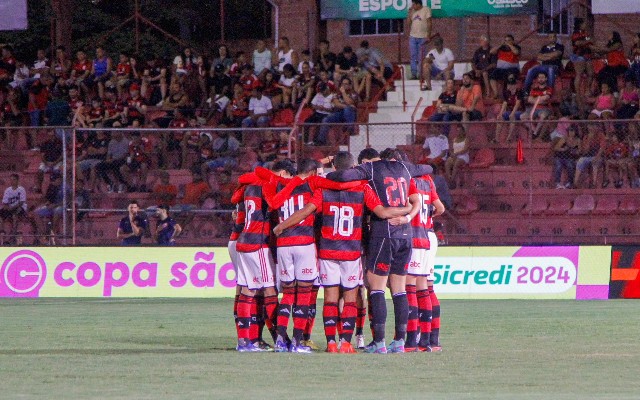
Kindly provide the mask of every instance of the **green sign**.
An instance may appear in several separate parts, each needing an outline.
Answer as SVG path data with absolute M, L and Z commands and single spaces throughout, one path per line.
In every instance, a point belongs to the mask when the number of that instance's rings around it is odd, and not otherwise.
M 434 18 L 462 17 L 484 15 L 501 15 L 534 14 L 538 12 L 538 0 L 423 0 L 423 4 L 430 7 Z M 402 19 L 407 17 L 408 11 L 412 4 L 411 0 L 321 0 L 321 20 L 332 19 L 357 20 L 364 19 Z

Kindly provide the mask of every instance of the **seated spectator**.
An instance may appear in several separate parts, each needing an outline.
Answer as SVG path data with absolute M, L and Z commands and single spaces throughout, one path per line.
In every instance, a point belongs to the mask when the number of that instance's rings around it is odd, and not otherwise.
M 95 167 L 97 175 L 107 184 L 107 192 L 111 193 L 117 190 L 120 193 L 124 193 L 128 185 L 121 173 L 121 167 L 126 164 L 129 151 L 129 139 L 125 137 L 122 131 L 117 130 L 112 132 L 112 137 L 108 144 L 105 160 L 98 163 Z M 119 185 L 116 189 L 114 183 L 109 175 L 110 173 L 114 175 Z
M 190 110 L 183 108 L 179 108 L 174 111 L 173 116 L 169 124 L 168 128 L 173 129 L 170 131 L 164 131 L 161 133 L 159 145 L 159 165 L 162 167 L 168 167 L 169 152 L 176 151 L 180 151 L 180 164 L 184 163 L 182 142 L 188 134 L 187 130 L 191 125 L 189 118 Z
M 126 105 L 124 109 L 124 115 L 126 116 L 127 126 L 132 126 L 136 120 L 140 125 L 144 124 L 145 116 L 147 110 L 145 101 L 140 95 L 140 87 L 137 83 L 133 83 L 129 89 L 129 97 L 126 101 Z
M 244 68 L 249 65 L 246 58 L 246 53 L 243 51 L 237 51 L 235 59 L 233 63 L 230 67 L 228 73 L 231 78 L 235 80 L 239 79 L 242 73 Z
M 196 69 L 196 60 L 197 58 L 193 51 L 190 47 L 185 47 L 180 54 L 175 57 L 172 64 L 172 73 L 179 77 L 183 77 L 188 74 L 192 72 Z
M 318 83 L 317 92 L 311 101 L 311 106 L 314 111 L 315 112 L 304 121 L 305 124 L 317 124 L 321 122 L 333 112 L 333 101 L 334 95 L 331 90 L 331 89 L 325 82 Z M 312 134 L 310 127 L 305 127 L 305 142 L 313 142 Z
M 425 86 L 421 90 L 431 90 L 431 79 L 442 80 L 447 80 L 453 77 L 454 60 L 455 60 L 453 53 L 449 48 L 444 48 L 442 37 L 438 36 L 433 41 L 435 48 L 429 51 L 422 62 L 422 75 L 425 81 Z
M 457 178 L 460 167 L 469 164 L 470 159 L 469 156 L 469 150 L 470 144 L 464 129 L 460 129 L 454 138 L 449 149 L 449 156 L 445 163 L 445 176 L 448 182 L 450 188 L 455 189 L 457 186 Z
M 10 179 L 10 184 L 4 191 L 2 199 L 2 206 L 0 209 L 0 220 L 2 221 L 2 225 L 0 228 L 3 232 L 8 232 L 12 235 L 17 235 L 18 222 L 22 220 L 26 220 L 30 222 L 35 234 L 37 229 L 33 220 L 27 217 L 27 202 L 26 191 L 19 183 L 19 174 L 11 174 Z M 11 227 L 9 231 L 4 229 L 6 222 L 10 222 Z
M 264 74 L 264 77 L 261 81 L 261 85 L 263 88 L 263 95 L 271 99 L 272 105 L 274 109 L 278 109 L 282 101 L 282 90 L 279 86 L 278 82 L 274 78 L 275 74 L 271 71 L 269 71 Z
M 445 169 L 432 164 L 433 172 L 431 175 L 433 179 L 435 185 L 436 191 L 440 199 L 447 209 L 452 209 L 453 204 L 453 200 L 449 190 L 449 187 L 446 179 L 443 175 Z
M 314 142 L 317 145 L 326 145 L 329 131 L 334 123 L 343 123 L 352 124 L 356 121 L 357 111 L 358 96 L 353 89 L 352 82 L 348 77 L 341 80 L 339 91 L 332 100 L 333 112 L 323 119 L 323 123 Z M 351 133 L 355 133 L 353 125 L 349 125 L 346 129 Z
M 157 203 L 161 205 L 172 206 L 176 205 L 176 199 L 178 194 L 178 190 L 176 186 L 170 183 L 170 177 L 169 173 L 165 171 L 160 171 L 160 183 L 153 188 L 151 198 Z
M 36 185 L 34 189 L 36 193 L 41 193 L 45 173 L 58 173 L 61 171 L 63 155 L 63 150 L 62 141 L 55 135 L 55 131 L 51 130 L 47 130 L 47 140 L 41 144 L 40 149 L 42 156 L 42 161 L 36 175 Z
M 50 90 L 53 80 L 51 76 L 47 74 L 43 75 L 30 86 L 28 96 L 28 109 L 31 125 L 33 127 L 41 126 L 43 121 L 44 113 L 51 94 Z
M 260 81 L 253 73 L 253 67 L 248 64 L 242 67 L 241 74 L 237 81 L 241 84 L 243 88 L 244 94 L 247 97 L 251 96 L 252 92 L 256 87 L 261 86 Z
M 629 150 L 627 142 L 623 140 L 623 138 L 621 134 L 617 132 L 610 132 L 607 136 L 607 144 L 604 150 L 604 175 L 602 184 L 602 188 L 606 188 L 612 180 L 615 187 L 620 189 L 624 184 L 624 179 L 629 177 L 628 171 L 629 159 Z M 617 173 L 617 179 L 613 179 L 612 169 Z M 632 187 L 633 183 L 629 178 L 629 187 Z
M 589 120 L 602 119 L 613 119 L 616 106 L 616 99 L 612 92 L 610 87 L 608 83 L 601 83 L 601 93 L 593 100 L 594 104 L 594 109 L 590 113 L 588 117 Z
M 286 64 L 283 68 L 282 74 L 279 79 L 278 85 L 282 92 L 282 102 L 283 106 L 294 106 L 293 102 L 294 100 L 292 95 L 295 82 L 295 68 L 290 64 Z
M 71 114 L 71 109 L 67 100 L 63 98 L 63 94 L 60 88 L 55 88 L 52 92 L 51 98 L 47 104 L 44 114 L 45 124 L 51 127 L 55 127 L 56 135 L 62 140 L 66 134 L 66 143 L 70 143 L 71 136 L 69 131 L 60 127 L 68 126 L 70 122 L 69 117 Z
M 257 150 L 258 160 L 263 166 L 268 163 L 272 162 L 276 160 L 280 144 L 279 138 L 275 134 L 272 130 L 267 130 L 264 135 L 263 139 L 260 143 Z
M 24 93 L 28 92 L 28 87 L 38 78 L 31 78 L 30 72 L 30 68 L 21 60 L 16 60 L 16 69 L 14 73 L 13 81 L 8 85 L 12 87 L 18 88 Z
M 625 74 L 629 68 L 629 63 L 624 52 L 623 46 L 620 34 L 617 31 L 613 31 L 610 36 L 605 48 L 599 49 L 606 54 L 606 66 L 598 73 L 597 78 L 599 84 L 607 83 L 611 89 L 612 92 L 617 92 L 617 77 L 622 74 Z
M 56 47 L 54 60 L 51 62 L 50 73 L 53 77 L 55 81 L 56 85 L 66 85 L 67 78 L 69 80 L 72 65 L 71 60 L 67 58 L 66 48 L 61 45 Z
M 634 85 L 634 81 L 627 76 L 625 79 L 625 86 L 620 92 L 619 101 L 620 99 L 620 106 L 616 113 L 616 118 L 621 119 L 631 119 L 637 114 L 640 109 L 639 105 L 640 99 L 638 88 Z
M 258 40 L 256 44 L 256 48 L 253 52 L 252 58 L 252 62 L 255 72 L 258 76 L 263 77 L 266 72 L 270 71 L 272 66 L 272 54 L 270 50 L 266 47 L 266 42 L 263 40 Z
M 515 44 L 513 35 L 508 34 L 500 45 L 496 46 L 491 49 L 490 53 L 497 56 L 496 67 L 490 76 L 490 82 L 492 94 L 497 97 L 498 91 L 498 81 L 503 81 L 511 74 L 519 75 L 520 70 L 519 65 L 521 49 L 519 45 Z
M 512 121 L 509 125 L 508 134 L 505 140 L 507 143 L 511 141 L 516 125 L 513 121 L 520 121 L 524 111 L 524 99 L 525 93 L 522 89 L 515 75 L 514 74 L 510 74 L 507 79 L 506 84 L 503 89 L 502 97 L 504 100 L 500 111 L 497 118 L 498 121 Z M 502 132 L 505 124 L 497 124 L 495 142 L 502 143 Z
M 374 79 L 383 86 L 383 90 L 386 91 L 390 89 L 390 84 L 386 81 L 391 78 L 393 74 L 393 66 L 384 56 L 380 50 L 370 47 L 367 40 L 361 42 L 360 48 L 356 52 L 357 55 L 362 66 L 369 74 L 370 78 L 365 89 L 365 101 L 370 101 L 371 81 Z
M 88 111 L 84 119 L 84 127 L 90 127 L 90 128 L 103 126 L 103 120 L 105 112 L 101 99 L 97 97 L 91 100 L 91 107 Z
M 244 92 L 241 84 L 235 83 L 233 89 L 233 96 L 226 110 L 226 115 L 222 122 L 225 126 L 240 127 L 243 120 L 249 116 L 248 104 L 247 99 L 244 95 Z
M 456 118 L 451 118 L 455 115 L 449 110 L 449 106 L 452 106 L 456 104 L 457 97 L 457 93 L 455 89 L 455 84 L 453 79 L 448 79 L 445 84 L 445 88 L 439 96 L 436 105 L 436 111 L 429 119 L 429 121 L 436 122 L 449 122 Z M 442 132 L 447 138 L 450 130 L 450 124 L 448 123 L 442 125 Z
M 92 66 L 91 73 L 87 82 L 90 86 L 97 85 L 98 89 L 98 96 L 103 99 L 104 93 L 105 83 L 111 79 L 113 66 L 112 65 L 112 61 L 101 46 L 96 47 L 96 57 L 93 61 Z
M 335 66 L 337 58 L 336 54 L 330 51 L 330 42 L 327 40 L 320 40 L 318 47 L 318 56 L 316 60 L 316 64 L 318 67 L 319 71 L 327 72 L 329 76 L 333 76 L 335 70 Z
M 568 88 L 564 88 L 561 92 L 560 97 L 560 103 L 558 107 L 561 115 L 565 115 L 569 116 L 573 119 L 577 119 L 580 113 L 577 100 L 577 96 L 572 90 Z
M 135 68 L 135 60 L 129 57 L 128 53 L 122 52 L 119 55 L 119 62 L 113 75 L 110 80 L 108 86 L 115 88 L 117 91 L 118 98 L 122 98 L 126 89 L 130 84 L 132 78 L 137 78 L 137 72 Z
M 249 114 L 242 122 L 242 128 L 255 127 L 259 127 L 261 128 L 269 126 L 272 117 L 273 107 L 270 99 L 263 95 L 263 88 L 260 86 L 253 89 L 251 98 L 249 102 Z
M 541 48 L 537 55 L 537 61 L 541 64 L 530 69 L 527 73 L 525 80 L 524 88 L 528 91 L 534 79 L 540 71 L 547 73 L 549 86 L 554 88 L 555 78 L 562 69 L 562 59 L 564 52 L 564 46 L 557 41 L 557 34 L 552 33 L 548 35 L 549 42 Z
M 177 82 L 173 82 L 169 88 L 169 96 L 163 100 L 161 108 L 166 112 L 166 116 L 160 117 L 153 120 L 162 128 L 166 128 L 173 118 L 173 114 L 176 109 L 189 107 L 191 104 L 189 97 L 181 84 Z
M 150 104 L 161 104 L 162 100 L 167 96 L 167 69 L 163 61 L 160 57 L 156 56 L 147 60 L 146 63 L 142 69 L 141 86 L 140 92 L 143 97 L 151 99 Z
M 38 232 L 43 232 L 48 235 L 54 235 L 59 227 L 54 225 L 54 216 L 63 214 L 63 198 L 62 175 L 57 172 L 52 174 L 51 173 L 51 178 L 44 197 L 45 202 L 35 208 L 34 213 L 38 218 L 37 220 L 39 224 Z M 60 220 L 56 217 L 56 221 Z
M 22 126 L 23 120 L 19 103 L 20 97 L 17 89 L 8 88 L 6 92 L 0 89 L 0 125 L 3 127 L 15 127 Z M 4 147 L 10 149 L 15 148 L 17 136 L 12 130 L 4 130 Z M 28 136 L 32 139 L 33 146 L 35 146 L 35 142 L 32 136 Z
M 553 171 L 554 181 L 556 189 L 573 188 L 576 166 L 576 162 L 579 155 L 580 147 L 581 143 L 580 139 L 577 135 L 577 129 L 573 126 L 568 126 L 566 130 L 566 134 L 558 134 L 552 137 L 551 147 L 553 152 L 554 160 L 554 167 Z M 563 169 L 566 173 L 566 182 L 564 185 L 561 180 Z
M 605 146 L 604 138 L 600 130 L 593 126 L 588 126 L 587 132 L 586 136 L 582 138 L 580 151 L 576 166 L 576 172 L 574 180 L 574 187 L 578 188 L 582 187 L 581 182 L 582 175 L 586 172 L 591 171 L 591 181 L 588 186 L 588 187 L 592 189 L 596 187 L 597 177 L 599 168 L 602 164 L 602 157 Z
M 202 205 L 206 199 L 212 196 L 212 191 L 208 183 L 202 179 L 202 175 L 194 172 L 192 182 L 185 185 L 184 192 L 184 196 L 179 203 L 178 208 L 180 212 L 179 216 L 180 224 L 185 230 L 193 220 L 195 216 L 191 211 L 202 207 Z
M 535 81 L 532 85 L 528 96 L 526 100 L 526 110 L 522 119 L 541 122 L 547 119 L 551 114 L 551 99 L 553 94 L 553 90 L 547 83 L 547 74 L 541 71 L 537 76 Z M 540 129 L 541 125 L 537 126 L 532 134 L 536 137 L 541 137 Z
M 448 111 L 452 114 L 449 118 L 451 120 L 461 121 L 465 122 L 482 120 L 485 110 L 484 104 L 482 98 L 482 91 L 479 85 L 473 82 L 470 72 L 463 74 L 462 86 L 458 91 L 456 97 L 456 104 L 447 106 Z
M 149 154 L 151 150 L 150 144 L 147 138 L 142 137 L 138 131 L 131 134 L 131 140 L 129 144 L 128 155 L 126 159 L 126 163 L 120 167 L 120 171 L 127 185 L 127 192 L 147 192 L 146 181 L 148 172 L 151 165 L 151 158 Z
M 351 46 L 345 46 L 342 53 L 337 56 L 334 74 L 333 77 L 335 82 L 341 82 L 343 77 L 353 79 L 353 75 L 358 67 L 358 58 L 354 52 Z
M 224 69 L 223 72 L 228 74 L 232 65 L 233 65 L 234 61 L 231 57 L 228 47 L 224 44 L 220 44 L 217 48 L 216 53 L 216 57 L 212 62 L 212 67 L 219 65 L 223 65 Z
M 472 69 L 476 79 L 482 79 L 484 89 L 485 97 L 490 98 L 497 98 L 498 93 L 493 93 L 490 84 L 489 78 L 497 64 L 497 55 L 491 53 L 491 48 L 489 40 L 487 36 L 483 34 L 480 37 L 480 46 L 474 53 L 472 61 Z
M 0 86 L 5 87 L 13 78 L 16 68 L 16 60 L 13 54 L 13 48 L 8 45 L 2 46 L 0 65 Z
M 208 172 L 217 169 L 231 169 L 237 165 L 237 157 L 240 146 L 239 141 L 234 136 L 229 134 L 229 131 L 216 131 L 212 133 L 214 138 L 211 146 L 212 150 L 211 160 L 202 165 L 202 176 L 206 177 Z
M 638 33 L 633 36 L 634 43 L 629 53 L 629 58 L 631 61 L 630 69 L 626 72 L 625 77 L 626 79 L 634 82 L 636 86 L 640 86 L 640 33 Z
M 81 153 L 77 156 L 77 168 L 84 181 L 89 183 L 89 191 L 92 192 L 96 190 L 97 180 L 95 167 L 101 162 L 105 160 L 109 142 L 109 140 L 105 132 L 101 130 L 99 130 L 86 141 L 80 149 Z
M 302 62 L 301 73 L 297 75 L 293 88 L 292 95 L 292 101 L 296 109 L 305 99 L 308 104 L 311 101 L 314 93 L 316 79 L 312 72 L 310 65 L 306 62 Z
M 303 72 L 302 68 L 304 63 L 307 63 L 310 68 L 309 69 L 311 72 L 314 68 L 314 63 L 311 58 L 311 52 L 307 49 L 306 49 L 301 52 L 301 58 L 297 66 L 297 72 L 300 74 L 304 73 Z
M 224 209 L 232 209 L 236 206 L 230 201 L 233 194 L 238 187 L 237 183 L 232 181 L 231 177 L 231 173 L 228 171 L 223 171 L 218 177 L 218 189 L 214 196 L 219 206 Z
M 636 188 L 640 188 L 640 137 L 638 134 L 637 130 L 630 133 L 628 143 L 629 153 L 628 164 L 629 176 L 633 183 L 632 187 Z
M 125 112 L 126 104 L 118 99 L 115 88 L 106 88 L 105 91 L 105 98 L 103 102 L 104 113 L 103 124 L 104 127 L 112 127 L 115 122 L 117 122 L 121 125 L 126 123 L 126 119 Z
M 423 158 L 420 162 L 420 164 L 427 164 L 443 166 L 448 157 L 449 147 L 449 141 L 446 135 L 440 131 L 440 133 L 436 133 L 436 131 L 430 130 L 429 135 L 426 139 L 423 145 Z

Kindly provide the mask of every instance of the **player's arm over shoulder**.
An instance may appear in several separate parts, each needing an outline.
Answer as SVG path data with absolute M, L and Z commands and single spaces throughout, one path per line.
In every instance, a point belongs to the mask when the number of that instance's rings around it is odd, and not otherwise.
M 382 219 L 388 219 L 403 216 L 408 214 L 411 210 L 410 204 L 404 207 L 384 207 L 381 201 L 373 189 L 368 185 L 364 185 L 364 195 L 365 205 L 377 216 Z
M 329 179 L 338 182 L 343 182 L 363 180 L 367 180 L 371 179 L 371 175 L 361 166 L 356 166 L 356 167 L 341 171 L 336 171 L 332 172 L 327 175 L 327 179 Z

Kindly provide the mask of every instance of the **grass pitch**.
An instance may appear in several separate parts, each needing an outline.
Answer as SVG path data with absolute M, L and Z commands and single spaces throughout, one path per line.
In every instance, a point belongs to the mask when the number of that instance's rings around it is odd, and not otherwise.
M 640 399 L 640 301 L 579 302 L 571 301 L 442 301 L 442 335 L 443 352 L 396 355 L 276 354 L 239 354 L 234 351 L 235 331 L 231 321 L 232 300 L 137 299 L 117 300 L 0 300 L 0 399 L 11 399 L 378 399 Z M 321 317 L 316 322 L 314 340 L 324 347 Z

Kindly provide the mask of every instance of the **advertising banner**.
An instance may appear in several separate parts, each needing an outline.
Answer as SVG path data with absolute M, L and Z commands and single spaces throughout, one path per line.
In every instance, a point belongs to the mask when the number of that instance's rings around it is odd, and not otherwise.
M 423 0 L 423 4 L 430 7 L 434 18 L 447 18 L 486 15 L 493 15 L 500 16 L 522 14 L 534 14 L 538 12 L 538 0 Z M 411 6 L 411 0 L 321 0 L 321 19 L 340 19 L 349 20 L 372 19 L 402 19 L 407 18 L 408 10 Z
M 235 293 L 235 273 L 226 248 L 166 248 L 98 247 L 92 248 L 49 247 L 45 248 L 0 248 L 0 297 L 168 297 L 197 298 L 232 297 Z M 436 291 L 444 298 L 477 299 L 485 298 L 556 299 L 605 299 L 609 297 L 611 246 L 594 247 L 564 246 L 560 247 L 441 247 L 438 251 L 434 273 Z
M 636 0 L 592 0 L 592 14 L 610 14 L 633 13 L 640 13 L 640 1 Z
M 27 0 L 4 0 L 0 2 L 0 31 L 7 30 L 22 30 L 27 29 L 28 25 L 27 14 Z
M 616 299 L 620 298 L 631 299 L 640 299 L 640 246 L 614 246 L 612 250 L 611 277 L 609 298 Z

